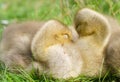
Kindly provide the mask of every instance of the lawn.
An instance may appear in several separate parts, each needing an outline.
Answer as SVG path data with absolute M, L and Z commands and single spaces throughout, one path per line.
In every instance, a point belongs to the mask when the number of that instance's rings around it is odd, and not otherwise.
M 80 9 L 86 7 L 91 8 L 95 10 L 104 14 L 112 16 L 118 20 L 120 19 L 120 1 L 118 0 L 0 0 L 0 37 L 2 34 L 2 32 L 5 26 L 8 24 L 16 22 L 22 22 L 30 20 L 41 21 L 46 21 L 51 19 L 55 19 L 59 20 L 67 25 L 72 25 L 73 23 L 74 16 L 78 9 Z M 79 77 L 67 80 L 59 79 L 61 80 L 55 79 L 54 79 L 43 74 L 44 75 L 40 75 L 36 73 L 32 74 L 28 74 L 22 71 L 21 74 L 17 74 L 9 72 L 6 67 L 2 64 L 1 63 L 0 70 L 0 82 L 67 82 L 65 81 L 70 82 L 120 82 L 119 80 L 120 79 L 115 76 L 110 74 L 106 74 L 105 76 L 101 78 L 101 77 L 96 78 L 80 76 Z

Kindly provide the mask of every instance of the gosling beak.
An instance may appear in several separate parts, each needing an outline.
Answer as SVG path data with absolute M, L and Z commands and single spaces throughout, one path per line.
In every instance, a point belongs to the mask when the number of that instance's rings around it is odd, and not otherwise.
M 76 42 L 78 40 L 79 36 L 74 34 L 73 33 L 72 40 L 73 38 L 73 42 Z
M 74 43 L 77 39 L 78 41 L 79 36 L 77 32 L 73 26 L 69 27 L 69 28 L 72 34 L 72 40 Z

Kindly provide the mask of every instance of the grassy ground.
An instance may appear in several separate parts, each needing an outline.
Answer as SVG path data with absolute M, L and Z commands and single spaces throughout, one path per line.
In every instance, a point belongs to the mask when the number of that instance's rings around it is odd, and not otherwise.
M 21 22 L 28 20 L 42 20 L 57 19 L 68 25 L 70 25 L 74 22 L 73 21 L 74 16 L 78 9 L 85 8 L 83 7 L 88 7 L 98 11 L 105 14 L 110 15 L 116 18 L 116 19 L 120 19 L 120 1 L 118 0 L 0 0 L 0 35 L 2 34 L 3 28 L 8 23 L 18 22 L 23 21 Z M 30 75 L 26 73 L 22 72 L 22 74 L 16 74 L 8 72 L 4 65 L 1 65 L 0 68 L 0 82 L 66 82 L 66 80 L 62 80 L 54 79 L 45 75 L 38 75 L 37 73 Z M 109 74 L 105 74 L 107 75 L 102 78 L 93 78 L 81 76 L 78 77 L 73 79 L 67 80 L 67 82 L 120 82 L 118 78 L 113 75 Z

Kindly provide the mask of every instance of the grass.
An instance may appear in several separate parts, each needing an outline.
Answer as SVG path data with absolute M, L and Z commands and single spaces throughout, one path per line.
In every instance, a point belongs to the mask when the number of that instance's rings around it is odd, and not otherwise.
M 25 21 L 29 20 L 44 21 L 52 19 L 56 19 L 68 25 L 72 25 L 73 23 L 74 16 L 78 9 L 85 8 L 83 7 L 88 7 L 93 9 L 97 11 L 105 14 L 110 15 L 116 18 L 116 19 L 120 19 L 120 1 L 118 0 L 0 0 L 0 37 L 2 34 L 2 32 L 4 28 L 6 25 L 4 22 L 4 21 L 10 23 Z M 22 74 L 17 74 L 9 72 L 4 65 L 1 65 L 0 68 L 0 82 L 119 82 L 119 78 L 116 77 L 116 76 L 109 74 L 105 74 L 107 75 L 102 78 L 95 78 L 80 76 L 79 77 L 67 80 L 59 79 L 61 80 L 55 79 L 54 79 L 43 74 L 44 75 L 38 75 L 37 73 L 31 74 L 31 75 L 24 72 L 20 73 Z

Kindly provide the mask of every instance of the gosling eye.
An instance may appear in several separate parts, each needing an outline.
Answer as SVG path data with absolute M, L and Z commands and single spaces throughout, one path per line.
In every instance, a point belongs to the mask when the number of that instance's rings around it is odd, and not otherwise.
M 63 37 L 63 38 L 68 39 L 69 37 L 69 35 L 68 34 L 64 34 Z
M 59 40 L 60 39 L 69 39 L 71 37 L 67 34 L 63 34 L 59 35 L 55 35 L 55 39 Z

